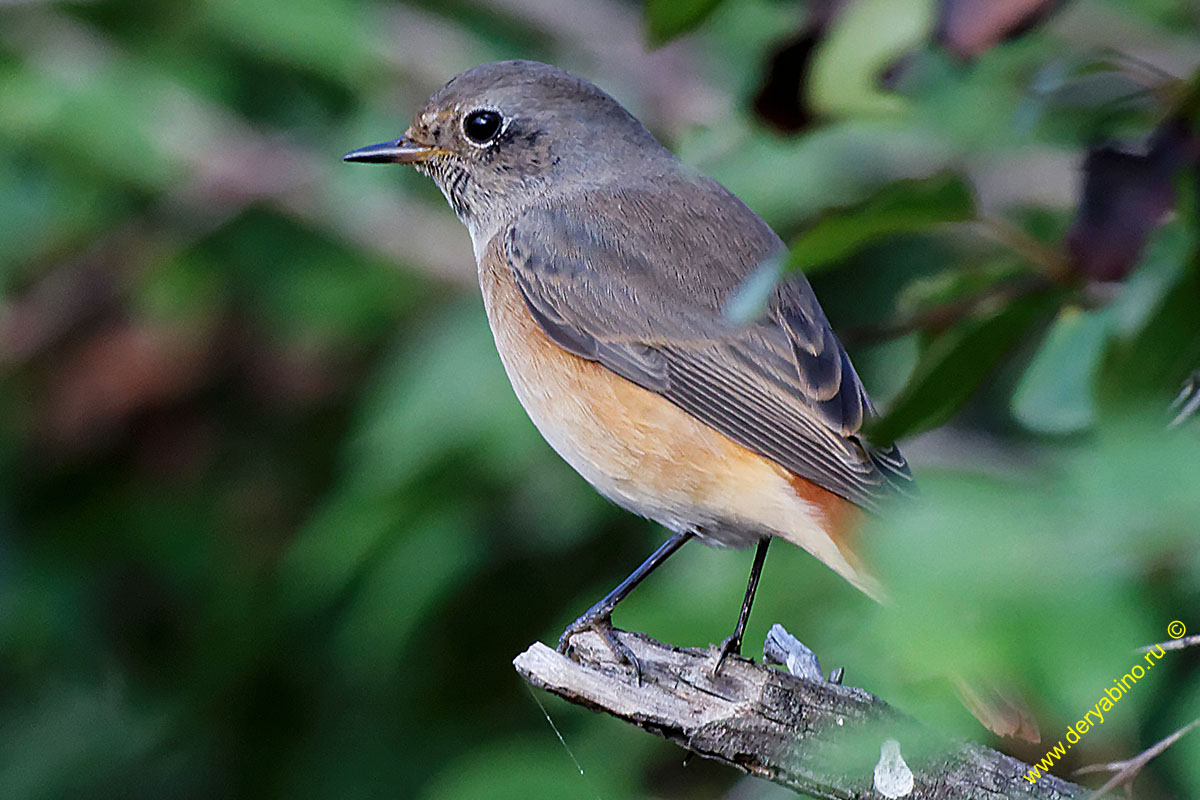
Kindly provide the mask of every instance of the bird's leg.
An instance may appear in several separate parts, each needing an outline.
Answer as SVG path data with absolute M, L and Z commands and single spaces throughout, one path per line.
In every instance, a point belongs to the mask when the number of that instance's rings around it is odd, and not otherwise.
M 758 542 L 743 602 L 734 632 L 721 643 L 712 672 L 714 676 L 719 672 L 726 658 L 731 654 L 740 655 L 742 642 L 753 602 L 771 539 L 771 536 L 764 536 Z
M 686 530 L 674 534 L 654 551 L 651 555 L 617 586 L 566 628 L 560 637 L 557 648 L 559 652 L 566 653 L 572 636 L 585 630 L 597 630 L 617 657 L 634 668 L 640 679 L 641 671 L 640 665 L 630 649 L 618 640 L 612 629 L 611 614 L 616 605 L 620 602 L 653 571 L 696 534 L 693 530 Z

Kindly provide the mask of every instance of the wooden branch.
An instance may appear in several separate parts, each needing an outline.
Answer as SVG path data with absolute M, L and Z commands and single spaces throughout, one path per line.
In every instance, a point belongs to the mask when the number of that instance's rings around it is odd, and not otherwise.
M 795 675 L 736 656 L 728 659 L 718 677 L 711 674 L 715 651 L 683 648 L 662 644 L 636 632 L 615 632 L 642 664 L 641 681 L 630 667 L 618 662 L 599 634 L 588 631 L 572 637 L 571 659 L 538 642 L 513 661 L 518 672 L 534 687 L 547 690 L 575 704 L 606 713 L 675 742 L 687 750 L 818 798 L 842 800 L 906 799 L 917 800 L 975 800 L 1005 798 L 1056 800 L 1085 797 L 1086 789 L 1050 775 L 1031 782 L 1025 777 L 1031 767 L 1017 760 L 974 743 L 950 740 L 904 715 L 863 690 Z

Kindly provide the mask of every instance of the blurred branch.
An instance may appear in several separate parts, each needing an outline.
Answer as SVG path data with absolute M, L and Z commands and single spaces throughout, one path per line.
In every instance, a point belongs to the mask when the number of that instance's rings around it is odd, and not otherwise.
M 1087 800 L 1096 800 L 1105 795 L 1118 786 L 1128 786 L 1147 764 L 1200 724 L 1200 719 L 1196 719 L 1158 742 L 1133 758 L 1114 762 L 1086 766 L 1075 771 L 1076 775 L 1098 772 L 1112 772 L 1116 773 Z
M 1004 307 L 1016 300 L 1046 287 L 1049 283 L 1040 274 L 1017 279 L 998 282 L 975 293 L 950 302 L 933 306 L 917 313 L 894 320 L 873 325 L 862 326 L 846 331 L 842 337 L 844 344 L 852 348 L 890 340 L 920 331 L 940 332 L 976 312 Z
M 1045 244 L 1018 227 L 997 216 L 991 215 L 983 215 L 978 223 L 983 234 L 1012 250 L 1038 268 L 1040 272 L 1052 281 L 1061 282 L 1070 275 L 1071 265 L 1070 260 L 1057 250 Z
M 341 150 L 326 153 L 312 151 L 288 142 L 282 135 L 261 130 L 160 72 L 141 76 L 149 93 L 147 105 L 157 110 L 144 131 L 157 155 L 165 156 L 181 172 L 181 179 L 164 192 L 159 212 L 182 223 L 184 244 L 217 229 L 255 203 L 265 203 L 290 216 L 341 237 L 384 258 L 456 283 L 474 283 L 474 259 L 460 225 L 440 208 L 399 189 L 379 192 L 355 183 L 353 195 L 339 190 L 334 170 L 342 169 Z M 67 84 L 84 88 L 117 66 L 130 67 L 138 61 L 96 30 L 60 14 L 38 8 L 23 14 L 0 32 L 0 41 L 54 84 Z M 346 142 L 345 149 L 359 143 Z
M 549 691 L 577 705 L 604 712 L 674 742 L 692 752 L 818 798 L 912 798 L 916 800 L 970 800 L 999 797 L 1056 800 L 1085 796 L 1084 788 L 1048 775 L 1032 783 L 1025 777 L 1030 767 L 1008 756 L 976 744 L 946 740 L 863 690 L 796 676 L 738 657 L 727 660 L 719 676 L 712 676 L 713 652 L 665 645 L 638 633 L 616 632 L 642 664 L 641 677 L 616 659 L 599 634 L 585 631 L 571 639 L 573 660 L 538 642 L 513 661 L 518 672 L 534 687 Z
M 1161 650 L 1168 651 L 1182 649 L 1187 647 L 1200 645 L 1200 635 L 1191 635 L 1177 639 L 1173 639 L 1137 649 L 1136 652 L 1145 653 L 1155 650 Z

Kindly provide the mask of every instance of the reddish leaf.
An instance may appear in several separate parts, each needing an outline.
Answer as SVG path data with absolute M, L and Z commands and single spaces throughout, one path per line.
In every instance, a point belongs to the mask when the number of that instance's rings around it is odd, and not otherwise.
M 1017 37 L 1035 27 L 1063 4 L 1065 0 L 942 0 L 937 27 L 936 40 L 952 54 L 964 60 L 972 58 L 1001 42 Z
M 1089 152 L 1083 164 L 1084 180 L 1079 211 L 1067 235 L 1067 244 L 1076 272 L 1090 279 L 1100 281 L 1122 280 L 1138 260 L 1148 236 L 1163 220 L 1174 204 L 1173 178 L 1180 168 L 1195 161 L 1200 151 L 1200 138 L 1187 122 L 1176 118 L 1167 122 L 1155 132 L 1145 153 L 1128 152 L 1106 144 Z

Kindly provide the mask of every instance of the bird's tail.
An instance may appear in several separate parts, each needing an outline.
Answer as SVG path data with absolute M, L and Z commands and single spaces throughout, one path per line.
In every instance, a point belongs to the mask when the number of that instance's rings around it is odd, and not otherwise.
M 1036 743 L 1041 741 L 1039 726 L 1027 704 L 1015 691 L 999 688 L 997 684 L 985 685 L 973 684 L 956 674 L 954 681 L 959 697 L 968 710 L 988 729 L 1000 736 L 1017 738 Z

